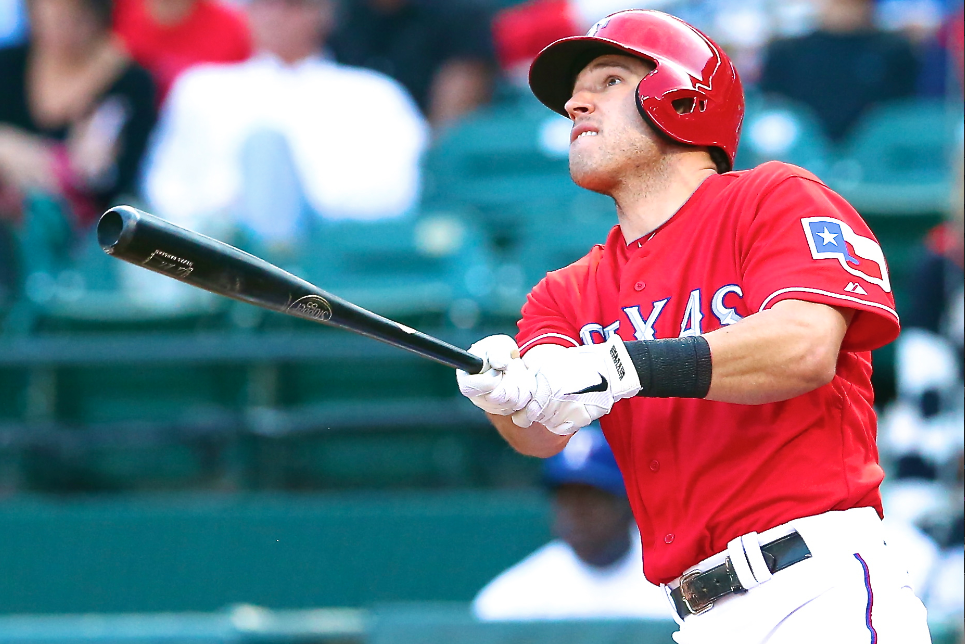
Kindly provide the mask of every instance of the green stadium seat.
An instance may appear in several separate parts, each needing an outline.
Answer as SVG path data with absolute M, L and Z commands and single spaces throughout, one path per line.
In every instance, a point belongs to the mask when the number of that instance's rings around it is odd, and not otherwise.
M 491 485 L 505 480 L 505 449 L 500 437 L 487 426 L 483 415 L 477 413 L 472 426 L 453 426 L 447 429 L 418 427 L 318 432 L 282 438 L 260 437 L 252 443 L 249 483 L 254 489 L 357 490 L 385 490 L 407 488 L 461 488 Z M 538 464 L 534 463 L 526 472 L 528 484 L 539 479 Z M 522 478 L 525 474 L 517 472 L 517 477 Z M 319 414 L 319 419 L 324 418 L 324 411 Z
M 612 201 L 584 191 L 565 205 L 532 204 L 527 208 L 521 209 L 519 239 L 514 251 L 501 262 L 495 273 L 494 295 L 489 305 L 497 316 L 504 316 L 513 320 L 518 319 L 521 307 L 529 290 L 545 276 L 547 272 L 562 268 L 586 255 L 594 245 L 604 243 L 612 227 L 618 222 Z
M 183 365 L 171 362 L 158 364 L 85 364 L 63 365 L 51 371 L 52 384 L 46 417 L 20 416 L 24 422 L 19 431 L 30 438 L 23 456 L 24 486 L 44 491 L 93 491 L 209 487 L 219 475 L 220 450 L 235 439 L 242 427 L 242 408 L 246 370 L 218 365 Z
M 322 223 L 312 232 L 299 257 L 293 261 L 292 271 L 322 289 L 362 307 L 395 320 L 470 328 L 478 322 L 477 300 L 487 295 L 490 284 L 491 261 L 485 238 L 472 223 L 450 213 L 439 212 L 418 217 L 366 222 L 346 221 Z
M 27 397 L 28 377 L 27 373 L 21 370 L 12 368 L 2 368 L 0 372 L 0 424 L 20 418 L 24 412 Z
M 22 272 L 24 276 L 23 298 L 14 308 L 5 326 L 8 332 L 114 330 L 188 329 L 213 324 L 225 309 L 225 301 L 215 296 L 110 257 L 100 249 L 93 229 L 79 233 L 74 231 L 60 202 L 47 196 L 36 194 L 28 197 L 24 226 L 19 237 Z
M 558 202 L 567 200 L 580 190 L 570 181 L 568 168 L 569 120 L 554 114 L 530 97 L 477 111 L 444 131 L 426 155 L 423 209 L 451 208 L 472 210 L 481 225 L 493 232 L 516 225 L 515 206 L 520 203 Z
M 245 371 L 236 367 L 213 364 L 193 365 L 189 368 L 172 363 L 156 363 L 64 365 L 57 372 L 58 397 L 56 403 L 56 419 L 74 426 L 94 426 L 103 424 L 148 422 L 176 427 L 194 424 L 205 425 L 212 419 L 218 420 L 225 410 L 240 409 L 245 383 Z
M 821 177 L 826 174 L 832 158 L 831 145 L 818 120 L 807 106 L 781 97 L 749 95 L 741 140 L 735 164 L 735 169 L 750 169 L 767 161 L 778 160 L 802 167 Z
M 840 158 L 832 167 L 828 177 L 829 185 L 844 196 L 863 214 L 904 214 L 911 215 L 943 212 L 947 209 L 951 188 L 951 169 L 955 158 L 961 155 L 959 137 L 962 126 L 961 107 L 951 108 L 943 101 L 916 99 L 882 104 L 869 111 L 856 126 L 842 146 Z
M 219 459 L 211 445 L 180 443 L 176 444 L 152 444 L 139 447 L 86 447 L 74 450 L 28 449 L 22 455 L 20 465 L 20 484 L 29 492 L 60 493 L 133 492 L 148 492 L 209 489 L 217 488 L 221 484 L 214 466 Z

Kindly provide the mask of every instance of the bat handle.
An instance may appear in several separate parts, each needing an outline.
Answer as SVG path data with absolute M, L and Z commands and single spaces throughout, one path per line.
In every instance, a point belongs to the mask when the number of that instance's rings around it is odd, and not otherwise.
M 470 374 L 477 374 L 482 372 L 485 365 L 483 359 L 465 350 L 415 331 L 411 339 L 422 344 L 417 351 L 423 355 L 453 368 L 465 371 Z M 416 350 L 411 345 L 397 344 L 405 348 Z
M 455 356 L 450 356 L 450 361 L 446 361 L 449 365 L 462 370 L 470 374 L 478 374 L 482 372 L 487 365 L 484 360 L 466 351 L 460 349 L 456 349 L 457 353 Z M 516 359 L 520 358 L 520 354 L 518 349 L 514 349 L 511 353 L 511 358 Z
M 467 352 L 467 356 L 464 361 L 465 365 L 456 367 L 470 374 L 478 374 L 482 372 L 484 365 L 484 361 L 479 357 Z

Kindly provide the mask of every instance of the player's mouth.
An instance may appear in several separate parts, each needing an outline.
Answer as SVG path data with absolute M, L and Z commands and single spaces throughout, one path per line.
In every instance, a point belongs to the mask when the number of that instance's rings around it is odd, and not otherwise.
M 598 130 L 593 126 L 585 123 L 583 124 L 578 124 L 573 127 L 571 131 L 571 138 L 570 142 L 572 143 L 579 139 L 598 135 Z

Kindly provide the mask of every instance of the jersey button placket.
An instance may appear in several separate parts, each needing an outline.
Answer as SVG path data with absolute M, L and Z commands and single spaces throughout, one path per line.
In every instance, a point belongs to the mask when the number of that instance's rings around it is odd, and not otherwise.
M 650 462 L 649 467 L 651 471 L 655 473 L 659 471 L 660 469 L 660 464 L 658 460 L 655 459 Z
M 639 292 L 645 289 L 646 285 L 643 281 L 637 281 L 634 285 L 634 290 Z
M 673 543 L 675 536 L 673 533 L 668 533 L 664 538 L 664 542 L 669 545 Z

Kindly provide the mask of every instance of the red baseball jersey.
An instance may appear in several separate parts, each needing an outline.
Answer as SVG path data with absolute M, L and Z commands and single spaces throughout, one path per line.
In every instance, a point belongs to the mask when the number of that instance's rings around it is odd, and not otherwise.
M 752 531 L 760 532 L 795 518 L 868 505 L 882 514 L 879 486 L 884 474 L 878 463 L 870 351 L 893 340 L 900 331 L 888 271 L 880 246 L 856 210 L 814 176 L 794 166 L 772 161 L 753 170 L 709 176 L 671 219 L 651 234 L 627 245 L 618 226 L 580 261 L 547 275 L 530 293 L 522 311 L 517 339 L 523 353 L 543 342 L 570 346 L 601 342 L 615 332 L 626 341 L 668 338 L 708 333 L 791 298 L 856 310 L 843 342 L 833 382 L 782 403 L 743 405 L 694 399 L 636 397 L 619 401 L 600 422 L 622 471 L 643 543 L 645 576 L 656 584 L 669 582 L 689 567 L 725 548 L 730 539 Z

